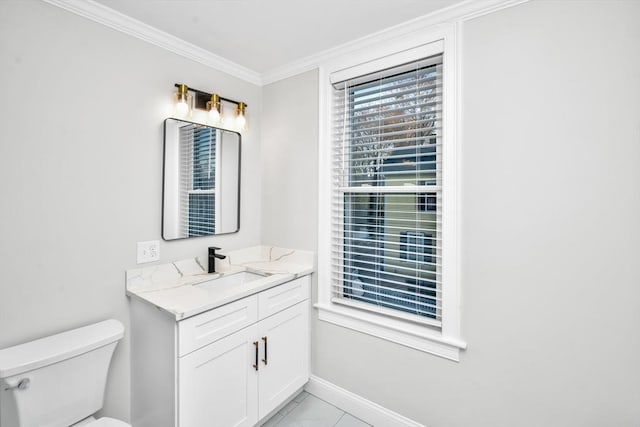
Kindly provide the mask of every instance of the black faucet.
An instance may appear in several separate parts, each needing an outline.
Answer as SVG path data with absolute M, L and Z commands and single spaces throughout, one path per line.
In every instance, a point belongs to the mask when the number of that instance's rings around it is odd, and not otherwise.
M 220 250 L 222 248 L 216 247 L 209 247 L 208 250 L 208 273 L 215 273 L 215 258 L 221 259 L 225 259 L 227 255 L 216 254 L 216 250 Z

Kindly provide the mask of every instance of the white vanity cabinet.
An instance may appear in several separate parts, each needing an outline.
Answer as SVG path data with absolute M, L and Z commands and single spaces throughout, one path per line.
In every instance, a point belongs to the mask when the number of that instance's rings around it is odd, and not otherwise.
M 178 421 L 180 427 L 225 426 L 252 427 L 258 420 L 258 375 L 249 369 L 253 356 L 253 342 L 256 338 L 257 328 L 253 325 L 180 358 L 178 362 Z
M 147 303 L 131 299 L 132 326 L 132 417 L 135 427 L 252 427 L 287 400 L 307 382 L 309 377 L 309 306 L 310 276 L 304 276 L 178 322 L 166 313 Z
M 267 348 L 266 357 L 261 357 L 258 382 L 258 395 L 259 419 L 262 419 L 303 386 L 309 380 L 309 327 L 308 323 L 309 311 L 309 304 L 305 301 L 275 314 L 262 320 L 258 325 L 262 348 Z

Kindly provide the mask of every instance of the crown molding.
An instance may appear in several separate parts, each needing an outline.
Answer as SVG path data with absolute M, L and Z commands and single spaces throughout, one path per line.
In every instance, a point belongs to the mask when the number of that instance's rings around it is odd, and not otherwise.
M 435 25 L 453 21 L 462 22 L 488 14 L 526 2 L 531 0 L 466 0 L 459 3 L 436 11 L 343 44 L 300 59 L 268 71 L 262 75 L 262 84 L 266 85 L 316 68 L 322 64 L 343 55 L 374 46 L 383 41 L 402 37 L 425 29 Z
M 236 63 L 103 5 L 92 0 L 41 0 L 47 3 L 61 8 L 152 44 L 209 67 L 229 74 L 256 85 L 260 86 L 278 81 L 314 69 L 326 62 L 339 56 L 362 49 L 365 49 L 382 41 L 401 37 L 441 23 L 455 21 L 462 22 L 526 2 L 531 0 L 468 0 L 363 37 L 300 59 L 270 70 L 263 74 Z
M 92 0 L 42 0 L 48 3 L 121 32 L 132 36 L 214 69 L 224 72 L 256 85 L 263 85 L 260 73 L 215 54 L 142 22 Z

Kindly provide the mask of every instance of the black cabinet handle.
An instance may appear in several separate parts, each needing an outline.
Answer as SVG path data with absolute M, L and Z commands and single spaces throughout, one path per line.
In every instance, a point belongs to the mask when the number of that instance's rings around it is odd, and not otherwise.
M 255 364 L 252 365 L 255 370 L 258 371 L 259 367 L 258 362 L 259 364 L 259 353 L 258 355 L 259 349 L 259 343 L 260 342 L 256 341 L 253 343 L 255 347 Z
M 268 355 L 267 351 L 268 343 L 267 338 L 265 335 L 262 339 L 264 343 L 264 359 L 262 359 L 263 362 L 266 366 L 268 363 Z

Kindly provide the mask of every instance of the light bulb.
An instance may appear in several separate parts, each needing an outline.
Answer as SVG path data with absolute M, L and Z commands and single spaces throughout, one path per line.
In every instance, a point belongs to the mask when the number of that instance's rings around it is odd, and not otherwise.
M 221 120 L 221 105 L 219 95 L 215 94 L 211 94 L 211 100 L 207 102 L 206 107 L 209 113 L 209 121 L 213 124 L 218 124 Z
M 238 115 L 236 118 L 236 123 L 235 123 L 238 130 L 244 130 L 246 125 L 246 119 L 244 115 Z
M 177 91 L 175 95 L 176 101 L 176 114 L 180 116 L 180 117 L 184 117 L 188 115 L 190 108 L 189 103 L 190 99 L 188 91 L 188 85 L 180 84 Z
M 214 123 L 218 123 L 220 120 L 220 114 L 217 109 L 213 109 L 209 111 L 209 118 L 210 122 Z
M 184 117 L 188 115 L 189 109 L 187 102 L 183 101 L 179 101 L 176 105 L 176 112 L 180 117 Z
M 243 102 L 238 103 L 237 112 L 235 123 L 235 125 L 236 129 L 240 131 L 245 130 L 246 126 L 246 119 L 245 114 L 246 104 Z

